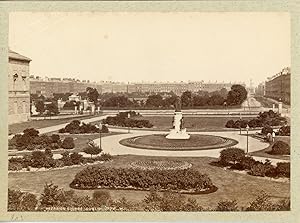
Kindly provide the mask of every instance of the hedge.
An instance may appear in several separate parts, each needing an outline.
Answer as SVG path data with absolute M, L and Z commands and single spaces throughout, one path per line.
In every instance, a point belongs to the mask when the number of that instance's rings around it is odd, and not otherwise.
M 273 144 L 272 149 L 272 150 L 268 152 L 269 154 L 276 155 L 290 155 L 290 146 L 286 143 L 282 141 L 277 141 Z
M 159 190 L 173 190 L 177 191 L 180 190 L 198 192 L 206 191 L 213 188 L 214 186 L 211 180 L 207 175 L 191 169 L 185 170 L 145 170 L 129 168 L 107 168 L 99 166 L 91 166 L 93 167 L 88 167 L 77 173 L 73 181 L 71 182 L 70 187 L 77 189 L 94 189 L 98 188 L 127 189 L 127 188 L 148 190 L 152 188 L 155 188 Z

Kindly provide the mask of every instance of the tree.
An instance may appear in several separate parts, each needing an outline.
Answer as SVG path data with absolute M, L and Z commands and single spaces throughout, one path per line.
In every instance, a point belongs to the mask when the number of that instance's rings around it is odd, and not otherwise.
M 182 106 L 185 107 L 191 107 L 193 105 L 192 92 L 190 91 L 186 91 L 182 93 L 181 98 Z
M 95 106 L 97 104 L 99 95 L 98 90 L 95 88 L 88 87 L 86 88 L 87 96 L 89 101 L 94 102 Z
M 63 140 L 62 147 L 62 148 L 67 149 L 73 149 L 75 146 L 74 141 L 72 137 L 67 137 Z
M 46 104 L 46 106 L 47 114 L 52 115 L 52 114 L 57 115 L 59 112 L 57 104 L 54 102 L 50 102 L 52 103 Z
M 232 85 L 231 89 L 228 93 L 226 101 L 227 105 L 239 105 L 243 103 L 247 98 L 247 92 L 244 86 L 240 85 Z
M 164 105 L 167 107 L 175 106 L 177 100 L 177 96 L 175 95 L 171 95 L 171 96 L 164 99 Z
M 40 114 L 40 115 L 44 113 L 45 109 L 45 105 L 43 100 L 39 100 L 35 102 L 36 111 Z
M 159 107 L 163 106 L 164 102 L 163 104 L 163 99 L 161 95 L 159 94 L 154 94 L 156 95 L 152 95 L 148 96 L 146 103 L 146 106 L 151 107 Z
M 84 150 L 84 152 L 91 155 L 91 157 L 92 159 L 92 155 L 97 155 L 102 152 L 102 149 L 98 146 L 92 143 L 93 144 L 89 144 Z

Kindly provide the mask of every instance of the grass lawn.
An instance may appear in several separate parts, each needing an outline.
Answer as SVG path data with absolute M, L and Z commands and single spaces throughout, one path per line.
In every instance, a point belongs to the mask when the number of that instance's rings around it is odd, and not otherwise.
M 102 164 L 95 164 L 110 167 L 127 167 L 130 163 L 138 161 L 155 160 L 180 160 L 192 163 L 192 167 L 203 173 L 207 173 L 214 183 L 219 189 L 215 192 L 210 194 L 194 195 L 185 195 L 188 197 L 193 197 L 204 207 L 215 207 L 220 200 L 231 199 L 237 200 L 239 206 L 247 205 L 250 201 L 254 200 L 261 191 L 264 191 L 274 199 L 285 198 L 290 196 L 290 183 L 286 182 L 276 182 L 263 178 L 251 176 L 246 174 L 238 173 L 223 169 L 209 164 L 211 162 L 217 160 L 214 158 L 203 157 L 199 158 L 193 158 L 159 157 L 152 157 L 128 155 L 122 156 L 115 156 L 113 161 Z M 86 167 L 76 167 L 67 169 L 47 171 L 45 172 L 37 172 L 9 173 L 8 178 L 8 184 L 10 189 L 18 189 L 39 194 L 43 191 L 44 184 L 47 182 L 51 182 L 66 190 L 70 189 L 68 184 L 73 180 L 76 173 Z M 108 190 L 114 200 L 123 197 L 133 201 L 138 201 L 144 198 L 148 192 L 144 191 L 112 190 Z M 92 195 L 93 190 L 74 190 L 81 195 Z
M 235 121 L 239 119 L 240 118 L 228 117 L 187 117 L 189 116 L 183 118 L 184 124 L 183 123 L 185 129 L 186 127 L 188 131 L 191 130 L 221 130 L 225 129 L 229 130 L 225 126 L 226 122 L 231 119 Z M 173 116 L 145 116 L 143 117 L 138 117 L 135 119 L 146 119 L 150 121 L 154 126 L 155 129 L 165 130 L 169 130 L 172 126 Z M 243 117 L 243 119 L 251 120 L 254 117 Z
M 275 139 L 274 143 L 272 143 L 266 148 L 262 150 L 257 151 L 250 153 L 252 155 L 262 157 L 280 159 L 286 160 L 290 160 L 290 156 L 282 155 L 274 155 L 267 153 L 272 150 L 272 148 L 273 144 L 277 141 L 281 141 L 285 142 L 290 145 L 290 137 L 288 136 L 276 136 Z
M 87 116 L 80 117 L 76 117 L 60 119 L 56 119 L 48 120 L 50 119 L 40 120 L 33 120 L 26 122 L 13 124 L 9 125 L 8 130 L 9 130 L 9 134 L 14 134 L 19 133 L 28 128 L 35 128 L 37 129 L 52 126 L 61 124 L 69 122 L 73 120 L 81 120 L 93 117 L 97 117 L 93 115 L 85 115 Z

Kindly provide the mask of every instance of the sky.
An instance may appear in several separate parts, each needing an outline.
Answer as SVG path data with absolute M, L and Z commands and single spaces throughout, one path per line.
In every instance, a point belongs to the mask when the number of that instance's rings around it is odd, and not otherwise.
M 285 67 L 290 66 L 290 18 L 288 13 L 276 12 L 228 12 L 224 13 L 176 12 L 67 12 L 14 12 L 9 15 L 9 48 L 32 59 L 30 66 L 30 74 L 35 76 L 60 77 L 68 77 L 82 80 L 136 82 L 148 81 L 167 82 L 179 81 L 244 82 L 248 85 L 251 78 L 256 85 L 279 72 Z

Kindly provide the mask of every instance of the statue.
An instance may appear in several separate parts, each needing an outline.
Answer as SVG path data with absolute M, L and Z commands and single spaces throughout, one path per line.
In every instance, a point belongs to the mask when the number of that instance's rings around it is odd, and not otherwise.
M 181 98 L 179 97 L 177 97 L 177 99 L 175 103 L 175 112 L 181 112 Z
M 171 129 L 169 134 L 165 137 L 168 139 L 189 139 L 190 137 L 191 136 L 187 133 L 185 128 L 183 128 L 183 116 L 181 110 L 181 100 L 178 96 L 175 105 L 175 113 L 173 119 L 173 123 L 172 129 Z

